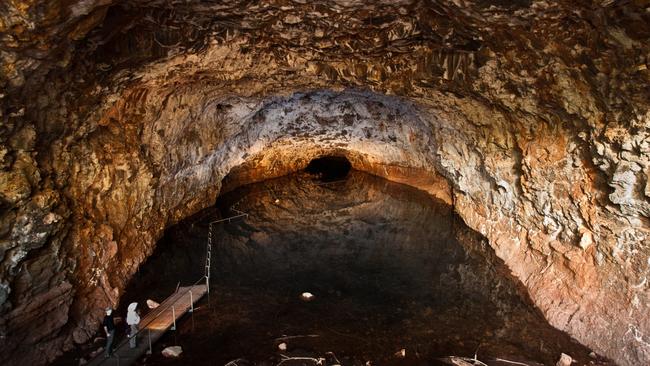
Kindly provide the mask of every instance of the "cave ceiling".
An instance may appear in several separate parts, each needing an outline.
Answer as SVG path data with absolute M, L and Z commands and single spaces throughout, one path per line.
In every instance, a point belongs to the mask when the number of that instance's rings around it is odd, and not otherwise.
M 646 278 L 650 260 L 650 0 L 555 1 L 408 1 L 220 1 L 4 0 L 0 5 L 0 335 L 8 340 L 0 359 L 43 364 L 71 346 L 91 339 L 104 306 L 116 303 L 131 276 L 150 253 L 166 227 L 214 202 L 224 177 L 232 171 L 228 185 L 234 186 L 303 168 L 313 157 L 333 153 L 347 156 L 356 168 L 414 185 L 450 203 L 469 226 L 481 233 L 524 286 L 549 323 L 621 365 L 650 364 L 650 285 Z M 48 311 L 55 315 L 42 328 L 37 326 Z M 33 353 L 33 344 L 50 351 Z

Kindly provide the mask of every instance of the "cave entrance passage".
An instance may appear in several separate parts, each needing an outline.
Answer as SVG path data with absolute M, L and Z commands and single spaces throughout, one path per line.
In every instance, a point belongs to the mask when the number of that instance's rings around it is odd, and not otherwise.
M 351 164 L 347 158 L 340 156 L 324 156 L 312 160 L 305 169 L 306 172 L 318 175 L 323 181 L 330 182 L 344 179 L 349 173 L 352 168 Z
M 441 364 L 440 358 L 453 355 L 472 356 L 478 348 L 479 358 L 485 362 L 499 358 L 531 364 L 554 364 L 559 354 L 565 352 L 588 363 L 588 350 L 571 341 L 569 337 L 551 327 L 520 292 L 518 284 L 480 236 L 465 226 L 449 206 L 434 200 L 422 191 L 350 169 L 344 179 L 324 185 L 308 171 L 241 187 L 219 198 L 217 205 L 169 229 L 152 256 L 133 280 L 123 299 L 125 303 L 163 296 L 179 282 L 201 275 L 209 222 L 231 215 L 233 206 L 249 215 L 244 219 L 215 227 L 211 278 L 211 303 L 201 303 L 190 319 L 178 323 L 177 333 L 164 336 L 148 361 L 157 364 L 183 364 L 202 365 L 225 364 L 236 359 L 248 360 L 249 364 L 277 365 L 285 357 L 325 358 L 327 364 L 355 365 L 367 363 L 386 365 Z M 179 361 L 166 360 L 160 356 L 162 345 L 180 344 L 185 352 Z M 314 299 L 307 302 L 300 298 L 303 292 L 313 293 Z M 287 350 L 277 349 L 282 342 L 286 344 Z

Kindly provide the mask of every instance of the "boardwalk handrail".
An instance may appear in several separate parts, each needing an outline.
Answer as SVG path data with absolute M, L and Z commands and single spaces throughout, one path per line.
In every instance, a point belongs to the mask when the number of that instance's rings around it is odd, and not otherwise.
M 159 318 L 167 310 L 174 307 L 174 302 L 171 302 L 163 308 L 159 310 L 158 308 L 152 309 L 152 312 L 159 311 L 150 320 L 143 324 L 138 324 L 138 330 L 133 334 L 131 334 L 116 346 L 113 349 L 113 353 L 118 359 L 118 365 L 119 363 L 119 353 L 116 352 L 127 344 L 133 336 L 137 336 L 139 334 L 144 331 L 145 328 Z M 181 296 L 192 292 L 192 289 L 200 282 L 206 279 L 206 276 L 204 275 L 194 283 L 187 288 L 189 289 L 182 292 Z M 110 360 L 110 358 L 105 358 L 98 364 L 102 364 L 106 361 Z M 171 296 L 175 295 L 179 293 L 179 289 L 177 289 Z M 94 358 L 102 357 L 102 353 L 100 353 Z M 191 303 L 190 306 L 194 306 Z

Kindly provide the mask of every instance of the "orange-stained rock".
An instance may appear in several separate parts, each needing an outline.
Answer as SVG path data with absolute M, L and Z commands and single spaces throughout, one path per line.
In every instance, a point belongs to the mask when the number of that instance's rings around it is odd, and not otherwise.
M 648 245 L 650 209 L 650 75 L 648 71 L 650 14 L 647 2 L 504 1 L 365 1 L 175 2 L 171 11 L 167 1 L 55 0 L 11 1 L 0 3 L 0 338 L 0 363 L 43 364 L 74 343 L 89 340 L 106 305 L 115 305 L 129 278 L 148 256 L 166 227 L 214 202 L 225 176 L 224 189 L 299 169 L 323 153 L 347 156 L 356 168 L 413 185 L 452 203 L 468 225 L 485 235 L 497 254 L 528 289 L 530 296 L 551 323 L 621 365 L 650 364 L 650 249 Z

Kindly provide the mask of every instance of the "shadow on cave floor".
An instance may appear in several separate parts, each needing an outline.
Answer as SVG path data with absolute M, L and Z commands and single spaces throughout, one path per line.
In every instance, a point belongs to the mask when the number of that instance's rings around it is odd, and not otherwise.
M 482 237 L 467 227 L 453 212 L 453 208 L 437 201 L 419 190 L 356 171 L 349 171 L 346 180 L 326 183 L 305 172 L 242 187 L 219 198 L 217 205 L 198 214 L 169 229 L 150 258 L 133 279 L 122 300 L 121 308 L 134 300 L 143 305 L 148 298 L 161 301 L 178 286 L 192 283 L 203 274 L 208 227 L 207 223 L 227 214 L 233 204 L 250 215 L 245 219 L 214 226 L 211 298 L 203 298 L 194 314 L 185 316 L 175 332 L 168 332 L 154 347 L 153 355 L 139 361 L 142 365 L 223 365 L 235 359 L 242 359 L 237 365 L 277 365 L 282 355 L 328 358 L 327 365 L 335 361 L 326 352 L 333 352 L 343 365 L 422 365 L 441 364 L 437 358 L 450 355 L 472 356 L 477 352 L 479 359 L 490 365 L 503 365 L 495 360 L 499 358 L 534 365 L 554 365 L 562 352 L 569 354 L 583 364 L 606 364 L 589 358 L 590 351 L 548 324 L 531 304 L 520 283 L 513 278 Z M 166 359 L 161 356 L 161 349 L 170 345 L 182 345 L 183 353 L 179 359 Z M 301 301 L 300 294 L 307 291 L 315 295 L 313 302 Z M 288 350 L 278 350 L 279 342 L 286 342 Z M 406 357 L 396 356 L 403 348 Z

